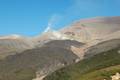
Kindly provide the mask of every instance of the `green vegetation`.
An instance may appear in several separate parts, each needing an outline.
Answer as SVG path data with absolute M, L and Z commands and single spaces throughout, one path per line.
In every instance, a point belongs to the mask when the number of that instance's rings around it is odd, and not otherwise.
M 79 63 L 68 66 L 57 71 L 52 73 L 53 74 L 48 75 L 44 80 L 104 80 L 102 79 L 110 80 L 110 77 L 111 75 L 117 73 L 115 72 L 120 72 L 120 66 L 117 65 L 120 65 L 120 53 L 118 53 L 118 50 L 120 50 L 120 47 L 115 49 L 102 53 L 96 55 L 91 58 L 86 59 L 79 62 Z

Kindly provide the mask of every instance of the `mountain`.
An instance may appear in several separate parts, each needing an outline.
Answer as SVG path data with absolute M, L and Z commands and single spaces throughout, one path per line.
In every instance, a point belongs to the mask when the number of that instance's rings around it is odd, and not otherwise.
M 105 80 L 103 79 L 107 80 L 111 80 L 111 76 L 115 74 L 117 73 L 115 72 L 120 72 L 120 50 L 119 52 L 120 48 L 120 45 L 115 48 L 101 53 L 100 53 L 93 56 L 89 58 L 84 59 L 79 62 L 75 64 L 69 65 L 71 66 L 66 66 L 66 67 L 56 71 L 49 75 L 44 78 L 43 80 Z
M 40 35 L 32 37 L 26 37 L 14 34 L 15 35 L 4 36 L 0 36 L 0 51 L 1 49 L 0 55 L 0 59 L 2 59 L 10 55 L 14 55 L 22 52 L 29 49 L 33 49 L 34 48 L 43 46 L 44 44 L 50 41 L 55 40 L 67 40 L 67 39 L 69 40 L 66 36 L 62 34 L 58 31 L 56 31 L 49 29 L 51 30 L 46 30 L 48 31 L 44 32 Z
M 21 52 L 27 49 L 31 49 L 35 46 L 33 45 L 34 43 L 28 38 L 17 35 L 11 35 L 9 36 L 1 36 L 0 39 L 0 59 L 1 59 L 9 55 L 13 55 Z
M 73 23 L 73 24 L 66 27 L 60 30 L 60 32 L 67 36 L 68 37 L 70 37 L 68 38 L 74 40 L 87 44 L 81 47 L 77 47 L 71 46 L 71 50 L 78 56 L 81 58 L 79 59 L 84 59 L 84 56 L 87 51 L 90 51 L 87 49 L 91 48 L 96 45 L 102 42 L 103 42 L 116 39 L 120 39 L 120 26 L 119 28 L 120 24 L 120 17 L 95 17 L 97 18 L 86 19 L 80 20 Z M 102 49 L 104 48 L 103 53 L 105 49 L 106 52 L 108 50 L 107 46 L 108 47 L 107 45 L 108 45 L 112 46 L 110 42 L 110 45 L 108 42 L 108 44 L 104 44 L 104 45 L 103 48 L 101 49 L 98 51 L 97 50 L 93 50 L 99 53 L 99 52 L 100 50 L 102 53 Z M 117 44 L 118 43 L 120 42 L 118 40 L 117 43 L 115 43 L 116 46 Z M 106 48 L 104 47 L 105 45 L 106 47 Z M 113 47 L 109 48 L 112 49 L 112 48 Z
M 119 53 L 120 45 L 120 24 L 120 17 L 100 17 L 98 18 L 87 19 L 79 21 L 78 21 L 69 26 L 65 28 L 60 30 L 61 32 L 62 33 L 74 40 L 85 43 L 86 44 L 81 47 L 79 47 L 71 46 L 71 50 L 78 56 L 79 56 L 80 60 L 77 64 L 73 64 L 71 65 L 56 71 L 49 75 L 44 78 L 43 80 L 102 80 L 107 79 L 105 80 L 110 80 L 110 76 L 111 76 L 117 72 L 120 72 L 120 70 L 119 65 L 120 65 L 119 61 L 120 57 Z
M 43 46 L 44 44 L 50 41 L 55 40 L 65 40 L 68 38 L 66 37 L 60 33 L 59 32 L 59 31 L 48 30 L 50 31 L 46 32 L 45 32 L 41 35 L 33 37 L 26 37 L 18 35 L 1 36 L 0 37 L 0 51 L 1 49 L 0 55 L 0 59 L 2 59 L 10 55 L 18 54 L 19 53 L 29 49 L 33 49 L 34 48 Z
M 90 42 L 94 40 L 99 40 L 97 41 L 102 40 L 104 40 L 104 38 L 109 37 L 107 36 L 112 37 L 114 37 L 109 35 L 111 35 L 118 32 L 119 34 L 120 32 L 119 33 L 120 29 L 120 26 L 119 28 L 120 24 L 120 17 L 99 17 L 97 18 L 86 19 L 74 22 L 72 25 L 68 26 L 65 28 L 61 29 L 61 32 L 72 37 L 73 38 L 82 42 Z M 120 35 L 116 35 L 114 36 L 118 36 Z
M 35 37 L 30 37 L 22 36 L 18 35 L 0 36 L 0 80 L 40 80 L 46 76 L 45 80 L 77 80 L 76 76 L 77 78 L 78 76 L 78 80 L 87 80 L 85 77 L 80 79 L 79 77 L 83 77 L 83 74 L 87 75 L 91 75 L 92 72 L 92 77 L 97 76 L 93 74 L 102 71 L 102 68 L 106 70 L 110 68 L 112 71 L 112 65 L 114 65 L 118 70 L 119 72 L 119 68 L 116 66 L 119 66 L 119 53 L 118 55 L 120 44 L 120 17 L 95 17 L 97 18 L 85 19 L 77 21 L 70 25 L 60 30 L 54 30 L 49 27 L 40 35 L 34 36 Z M 95 80 L 96 79 L 90 78 L 91 80 Z
M 17 53 L 19 53 L 28 49 L 31 49 L 36 47 L 40 47 L 46 43 L 53 40 L 75 40 L 86 44 L 85 46 L 81 48 L 73 46 L 71 46 L 71 50 L 77 55 L 81 58 L 83 58 L 84 50 L 89 47 L 98 44 L 99 42 L 106 41 L 112 39 L 119 39 L 120 37 L 119 33 L 120 35 L 120 21 L 119 23 L 120 17 L 96 17 L 98 18 L 85 19 L 74 22 L 73 24 L 60 30 L 56 31 L 51 29 L 52 28 L 47 28 L 42 34 L 34 37 L 24 37 L 19 35 L 1 36 L 0 37 L 0 50 L 1 50 L 0 54 L 0 58 L 3 58 L 9 55 L 13 55 Z
M 36 77 L 36 75 L 37 75 L 41 76 L 46 75 L 60 68 L 71 64 L 75 62 L 76 58 L 77 59 L 79 58 L 69 49 L 70 45 L 82 46 L 83 44 L 79 42 L 75 41 L 66 40 L 60 41 L 62 40 L 57 40 L 55 41 L 51 41 L 47 43 L 43 46 L 38 48 L 27 50 L 19 54 L 13 55 L 14 56 L 9 56 L 5 59 L 0 61 L 0 80 L 31 80 L 31 79 Z M 65 43 L 71 43 L 69 44 L 63 44 Z M 61 46 L 57 45 L 60 44 Z

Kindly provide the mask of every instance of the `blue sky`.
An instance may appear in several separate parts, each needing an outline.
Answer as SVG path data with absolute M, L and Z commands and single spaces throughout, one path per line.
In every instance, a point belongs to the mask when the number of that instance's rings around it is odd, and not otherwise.
M 44 30 L 48 25 L 48 23 L 52 25 L 50 26 L 54 29 L 59 29 L 67 25 L 71 24 L 71 22 L 81 19 L 86 18 L 88 18 L 100 16 L 120 16 L 120 0 L 0 0 L 0 35 L 19 34 L 29 36 L 33 36 L 39 34 L 44 31 Z

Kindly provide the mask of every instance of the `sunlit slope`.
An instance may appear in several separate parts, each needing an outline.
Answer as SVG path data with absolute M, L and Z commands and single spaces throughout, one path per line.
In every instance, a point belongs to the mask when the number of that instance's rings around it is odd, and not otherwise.
M 61 32 L 63 32 L 65 34 L 70 36 L 74 39 L 84 42 L 88 42 L 94 40 L 101 40 L 106 37 L 108 37 L 106 36 L 113 37 L 113 36 L 108 36 L 110 35 L 111 35 L 119 31 L 120 31 L 120 17 L 100 17 L 96 18 L 86 19 L 75 22 L 71 25 L 61 30 Z M 114 36 L 118 36 L 119 35 L 114 35 Z

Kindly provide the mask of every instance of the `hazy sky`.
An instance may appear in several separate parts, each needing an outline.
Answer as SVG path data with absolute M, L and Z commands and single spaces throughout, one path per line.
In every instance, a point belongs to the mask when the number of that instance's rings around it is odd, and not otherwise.
M 65 25 L 69 25 L 72 22 L 79 19 L 95 17 L 100 16 L 120 16 L 120 0 L 0 0 L 0 35 L 17 34 L 26 35 L 31 36 L 39 34 L 44 31 L 44 30 L 48 25 L 48 24 L 54 29 L 59 29 L 65 26 Z

